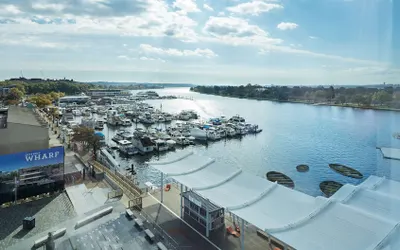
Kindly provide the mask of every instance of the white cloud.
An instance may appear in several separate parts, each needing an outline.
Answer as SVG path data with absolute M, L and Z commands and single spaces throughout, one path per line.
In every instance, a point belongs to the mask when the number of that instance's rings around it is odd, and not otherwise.
M 158 58 L 154 58 L 142 56 L 143 57 L 138 58 L 141 60 L 146 61 L 154 61 L 165 62 L 165 60 Z
M 241 3 L 237 5 L 232 7 L 228 7 L 227 10 L 233 13 L 235 13 L 245 15 L 245 14 L 257 16 L 258 15 L 265 12 L 268 12 L 274 9 L 283 9 L 283 5 L 275 3 L 270 3 L 260 0 L 256 0 L 249 2 L 245 3 Z
M 309 36 L 310 39 L 318 39 L 318 37 L 313 36 Z
M 22 13 L 22 12 L 17 6 L 13 5 L 1 5 L 0 3 L 0 14 L 3 15 L 17 15 Z
M 72 44 L 65 42 L 51 41 L 53 40 L 49 39 L 44 40 L 37 36 L 29 35 L 23 35 L 13 36 L 11 37 L 6 34 L 0 34 L 0 45 L 15 46 L 34 47 L 38 48 L 57 49 L 75 48 L 81 46 L 78 44 Z
M 123 44 L 123 47 L 127 47 L 128 45 L 127 44 Z
M 116 57 L 119 59 L 127 60 L 131 60 L 129 59 L 131 58 L 125 55 L 120 55 Z
M 212 50 L 208 49 L 201 49 L 197 48 L 194 50 L 180 50 L 171 48 L 163 49 L 164 48 L 153 47 L 152 45 L 146 44 L 141 44 L 139 47 L 142 52 L 148 54 L 164 55 L 171 56 L 195 56 L 199 57 L 212 58 L 218 56 Z
M 36 2 L 32 4 L 32 8 L 36 10 L 43 11 L 51 11 L 58 12 L 62 11 L 65 7 L 64 5 L 60 4 L 52 4 Z
M 195 0 L 175 0 L 175 1 L 172 6 L 175 8 L 182 10 L 185 13 L 196 12 L 200 12 L 200 9 L 198 8 L 196 3 Z
M 214 9 L 209 5 L 204 3 L 203 6 L 204 9 L 209 11 L 213 11 Z
M 277 27 L 278 29 L 283 30 L 291 30 L 296 29 L 299 25 L 295 23 L 289 22 L 282 22 L 278 24 Z
M 206 41 L 210 41 L 226 43 L 232 45 L 245 45 L 256 46 L 272 44 L 280 44 L 282 40 L 269 37 L 267 32 L 262 29 L 256 25 L 252 25 L 246 20 L 241 18 L 233 17 L 210 17 L 203 28 L 203 32 L 209 36 L 200 38 Z
M 218 16 L 225 16 L 225 12 L 221 11 L 218 13 Z

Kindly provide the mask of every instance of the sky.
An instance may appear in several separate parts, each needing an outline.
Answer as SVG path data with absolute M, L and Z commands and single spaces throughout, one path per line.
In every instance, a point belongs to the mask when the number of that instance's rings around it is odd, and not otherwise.
M 359 84 L 400 83 L 400 1 L 390 0 L 194 0 L 0 0 L 0 79 L 23 76 L 30 77 L 58 78 L 65 77 L 80 81 L 165 82 L 204 84 L 271 84 L 284 85 Z

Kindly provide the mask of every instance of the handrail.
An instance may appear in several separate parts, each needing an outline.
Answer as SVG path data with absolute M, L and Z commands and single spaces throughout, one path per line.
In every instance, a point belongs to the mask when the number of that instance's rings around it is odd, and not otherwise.
M 112 178 L 116 180 L 116 183 L 120 185 L 128 191 L 128 193 L 130 193 L 133 198 L 135 198 L 141 195 L 142 193 L 132 186 L 133 185 L 128 183 L 120 177 L 114 173 L 109 169 L 96 161 L 91 161 L 89 164 L 94 166 L 98 170 L 106 172 Z

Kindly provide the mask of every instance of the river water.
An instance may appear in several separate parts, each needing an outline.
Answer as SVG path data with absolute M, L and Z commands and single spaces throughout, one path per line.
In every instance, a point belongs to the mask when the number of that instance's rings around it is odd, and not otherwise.
M 188 88 L 168 88 L 155 91 L 162 95 L 176 95 L 194 98 L 191 100 L 178 99 L 172 100 L 151 100 L 147 102 L 158 108 L 161 104 L 163 111 L 176 113 L 184 109 L 194 109 L 203 118 L 217 117 L 223 114 L 228 117 L 238 114 L 244 117 L 248 123 L 258 124 L 264 131 L 256 135 L 247 135 L 240 139 L 231 139 L 212 142 L 207 145 L 196 145 L 184 148 L 187 150 L 194 150 L 199 153 L 233 165 L 239 167 L 248 172 L 265 178 L 265 174 L 272 170 L 282 172 L 293 179 L 298 190 L 314 196 L 322 194 L 319 189 L 319 182 L 326 180 L 333 180 L 343 183 L 358 184 L 370 175 L 386 176 L 391 179 L 400 180 L 400 161 L 388 160 L 383 158 L 377 146 L 395 147 L 400 148 L 400 140 L 394 139 L 391 134 L 400 131 L 400 113 L 387 111 L 379 111 L 348 108 L 262 101 L 221 97 L 190 92 Z M 150 181 L 159 185 L 159 173 L 145 165 L 145 161 L 165 158 L 173 152 L 167 152 L 160 155 L 136 156 L 132 158 L 118 158 L 124 168 L 134 163 L 138 173 L 138 178 L 140 182 Z M 365 177 L 361 180 L 357 180 L 339 175 L 328 167 L 328 163 L 340 163 L 359 170 Z M 297 172 L 296 168 L 297 164 L 306 164 L 310 165 L 310 171 L 305 173 Z M 116 130 L 105 127 L 103 133 L 109 138 L 115 134 Z

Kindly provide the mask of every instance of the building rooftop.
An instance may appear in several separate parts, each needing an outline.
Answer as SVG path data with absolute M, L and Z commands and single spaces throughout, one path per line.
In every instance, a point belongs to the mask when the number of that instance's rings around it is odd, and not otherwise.
M 178 182 L 183 184 L 201 196 L 224 208 L 233 214 L 264 231 L 275 238 L 298 250 L 305 249 L 336 249 L 339 241 L 342 249 L 399 249 L 400 245 L 399 236 L 400 212 L 400 183 L 380 177 L 370 176 L 361 184 L 357 186 L 347 184 L 330 198 L 320 197 L 313 197 L 292 189 L 270 182 L 266 179 L 248 174 L 230 166 L 225 165 L 207 157 L 198 155 L 192 152 L 181 152 L 162 162 L 149 162 L 151 166 Z
M 78 95 L 74 96 L 65 96 L 60 98 L 59 100 L 64 100 L 73 99 L 86 98 L 90 98 L 89 96 L 83 95 Z
M 32 109 L 16 106 L 11 106 L 9 107 L 8 116 L 8 123 L 15 123 L 31 125 L 37 126 L 41 126 Z

